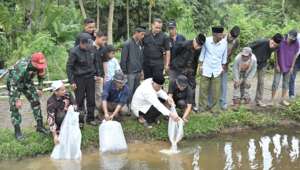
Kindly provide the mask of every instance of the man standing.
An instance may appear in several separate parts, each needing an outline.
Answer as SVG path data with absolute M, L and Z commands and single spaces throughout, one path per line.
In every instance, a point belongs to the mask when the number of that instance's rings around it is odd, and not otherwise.
M 299 45 L 299 50 L 297 54 L 297 58 L 294 66 L 292 75 L 290 76 L 289 89 L 289 96 L 292 101 L 294 101 L 295 97 L 294 90 L 295 86 L 294 82 L 295 84 L 295 80 L 297 73 L 298 69 L 300 66 L 300 56 L 299 58 L 300 54 L 300 33 L 298 33 L 298 37 L 297 38 Z
M 168 36 L 162 31 L 161 32 L 163 24 L 162 20 L 157 18 L 158 19 L 155 19 L 152 25 L 152 29 L 151 30 L 147 30 L 143 40 L 144 50 L 143 52 L 144 56 L 143 71 L 144 69 L 144 78 L 147 79 L 152 77 L 154 73 L 158 73 L 163 74 L 164 66 L 164 60 L 163 55 L 164 49 L 166 53 L 166 62 L 165 71 L 167 75 L 170 68 L 169 66 L 170 58 L 170 44 Z
M 176 58 L 176 54 L 175 50 L 180 43 L 184 41 L 186 41 L 186 39 L 184 35 L 180 34 L 177 33 L 177 29 L 178 29 L 175 21 L 169 21 L 168 24 L 167 28 L 170 35 L 169 34 L 170 46 L 170 54 L 171 58 L 170 59 L 170 64 Z M 169 79 L 170 81 L 177 78 L 178 76 L 177 72 L 174 69 L 172 65 L 170 66 L 169 75 Z
M 94 46 L 96 50 L 96 56 L 98 60 L 98 63 L 100 71 L 100 75 L 101 79 L 100 83 L 95 82 L 95 99 L 96 103 L 101 102 L 102 94 L 103 90 L 103 86 L 104 86 L 107 80 L 107 66 L 108 56 L 106 47 L 104 46 L 107 38 L 107 33 L 104 31 L 98 31 L 95 42 Z M 97 77 L 97 73 L 95 73 L 95 77 Z
M 233 98 L 234 102 L 234 106 L 233 110 L 238 112 L 240 100 L 244 98 L 244 103 L 247 108 L 248 112 L 251 109 L 249 104 L 251 99 L 251 81 L 256 72 L 257 64 L 256 58 L 254 54 L 253 55 L 252 50 L 250 47 L 247 47 L 243 48 L 242 52 L 237 55 L 234 60 L 232 71 L 234 82 Z M 242 84 L 241 82 L 241 78 L 243 78 Z
M 38 52 L 32 55 L 32 57 L 28 57 L 24 59 L 17 61 L 15 65 L 11 66 L 8 71 L 7 78 L 7 88 L 8 92 L 11 115 L 12 122 L 14 126 L 15 130 L 15 136 L 19 141 L 23 141 L 24 139 L 19 126 L 21 124 L 22 118 L 18 110 L 22 108 L 22 103 L 20 97 L 21 93 L 23 93 L 27 99 L 31 104 L 31 108 L 33 109 L 33 113 L 36 121 L 37 121 L 37 126 L 36 131 L 46 134 L 48 134 L 51 132 L 43 126 L 43 120 L 40 103 L 39 99 L 42 97 L 43 93 L 44 67 L 45 69 L 47 66 L 45 61 L 45 57 L 42 53 Z M 39 90 L 38 94 L 35 88 L 33 82 L 33 78 L 38 75 Z
M 146 27 L 144 26 L 136 26 L 135 29 L 135 33 L 132 38 L 127 39 L 123 44 L 121 56 L 121 68 L 125 76 L 128 80 L 126 84 L 130 88 L 130 92 L 127 101 L 128 106 L 130 109 L 131 100 L 132 102 L 132 97 L 136 90 L 140 84 L 141 77 L 143 77 L 143 46 L 142 39 L 143 39 L 146 32 Z M 129 116 L 131 115 L 130 110 L 127 115 Z
M 92 126 L 98 125 L 94 121 L 95 97 L 95 80 L 94 78 L 95 72 L 97 77 L 97 83 L 100 83 L 101 80 L 100 75 L 100 71 L 98 62 L 98 58 L 95 56 L 96 52 L 95 48 L 91 48 L 93 45 L 92 36 L 86 33 L 82 33 L 80 37 L 80 44 L 76 46 L 70 51 L 68 60 L 66 68 L 69 81 L 71 88 L 75 91 L 76 102 L 79 106 L 79 110 L 83 111 L 85 97 L 87 100 L 87 109 L 88 115 L 86 120 L 88 125 L 94 125 Z
M 175 54 L 176 52 L 176 58 L 172 61 L 171 65 L 176 73 L 176 75 L 184 75 L 188 78 L 189 84 L 192 87 L 193 91 L 193 103 L 192 110 L 196 112 L 198 110 L 196 106 L 195 99 L 196 79 L 196 73 L 198 66 L 198 62 L 202 46 L 203 46 L 206 40 L 206 38 L 203 34 L 199 34 L 194 40 L 188 40 L 181 43 L 180 43 L 176 49 Z
M 65 117 L 67 113 L 69 106 L 72 105 L 74 106 L 74 110 L 75 112 L 78 108 L 76 102 L 71 92 L 65 89 L 65 88 L 64 84 L 60 81 L 56 81 L 52 83 L 51 87 L 54 92 L 51 96 L 47 101 L 48 122 L 51 131 L 54 139 L 54 142 L 57 146 L 59 143 L 58 137 L 60 130 L 60 128 Z M 84 124 L 84 117 L 85 115 L 83 111 L 80 111 L 78 116 L 79 118 L 79 124 L 81 129 L 83 128 Z
M 95 41 L 96 39 L 96 35 L 94 35 L 98 32 L 97 31 L 95 28 L 95 23 L 94 19 L 90 18 L 86 18 L 84 21 L 84 31 L 76 36 L 75 44 L 74 47 L 80 44 L 80 37 L 82 33 L 87 33 L 91 35 L 92 39 L 92 41 Z
M 177 78 L 170 81 L 169 86 L 168 96 L 173 99 L 175 104 L 176 104 L 176 108 L 183 109 L 184 109 L 183 117 L 182 118 L 184 122 L 184 123 L 189 121 L 187 117 L 191 110 L 193 102 L 194 104 L 193 97 L 193 90 L 189 84 L 187 83 L 189 82 L 188 78 L 184 75 L 179 75 Z
M 174 103 L 173 99 L 168 96 L 167 93 L 162 90 L 162 86 L 163 86 L 165 80 L 164 76 L 160 73 L 155 73 L 152 78 L 146 79 L 137 89 L 134 95 L 133 96 L 131 107 L 132 112 L 133 112 L 138 118 L 140 113 L 145 115 L 137 120 L 149 130 L 153 128 L 150 123 L 154 122 L 158 124 L 160 124 L 160 120 L 157 118 L 162 114 L 166 116 L 170 116 L 176 122 L 180 120 L 180 118 L 176 115 L 172 113 L 159 101 L 158 97 L 163 98 L 161 99 L 167 100 L 170 105 Z
M 105 86 L 104 89 L 102 97 L 102 103 L 97 103 L 97 110 L 98 110 L 101 117 L 102 119 L 104 115 L 105 120 L 114 120 L 114 119 L 122 123 L 124 122 L 124 118 L 128 112 L 128 108 L 126 103 L 130 91 L 129 87 L 125 84 L 128 81 L 122 72 L 118 72 L 113 76 L 113 80 L 108 81 Z M 112 113 L 111 115 L 109 114 Z
M 218 103 L 220 98 L 221 90 L 221 78 L 223 75 L 226 68 L 227 58 L 227 41 L 223 37 L 223 32 L 224 28 L 221 26 L 213 26 L 212 29 L 213 37 L 208 37 L 202 49 L 199 61 L 200 61 L 199 73 L 201 76 L 199 95 L 199 109 L 197 113 L 201 113 L 206 109 L 209 89 L 211 86 L 212 94 L 212 105 L 211 107 L 212 113 L 216 118 L 218 115 Z
M 226 102 L 227 92 L 228 72 L 228 66 L 231 61 L 231 57 L 235 52 L 237 50 L 240 43 L 240 42 L 239 38 L 237 38 L 240 32 L 240 28 L 237 26 L 236 26 L 231 29 L 231 31 L 227 33 L 229 34 L 224 34 L 223 37 L 227 42 L 227 61 L 223 76 L 221 78 L 221 94 L 219 104 L 221 109 L 225 111 L 227 111 L 227 106 Z M 209 109 L 211 107 L 212 99 L 211 87 L 209 91 L 208 105 Z
M 268 38 L 261 38 L 256 40 L 251 43 L 250 43 L 249 47 L 251 48 L 257 59 L 257 69 L 258 81 L 257 86 L 255 99 L 256 105 L 262 107 L 266 107 L 266 105 L 262 102 L 264 87 L 264 78 L 267 71 L 268 64 L 269 60 L 271 57 L 272 52 L 276 50 L 282 39 L 283 38 L 281 34 L 277 33 L 270 39 Z

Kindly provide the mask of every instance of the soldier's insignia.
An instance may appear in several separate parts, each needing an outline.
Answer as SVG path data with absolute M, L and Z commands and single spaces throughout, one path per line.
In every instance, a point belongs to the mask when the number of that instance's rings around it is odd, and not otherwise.
M 44 69 L 41 69 L 38 74 L 40 76 L 44 76 L 45 72 Z

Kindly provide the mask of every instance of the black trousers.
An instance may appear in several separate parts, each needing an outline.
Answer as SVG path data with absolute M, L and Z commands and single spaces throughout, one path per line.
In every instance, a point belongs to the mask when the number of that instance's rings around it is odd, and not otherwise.
M 162 113 L 157 110 L 152 104 L 151 106 L 147 112 L 145 113 L 143 113 L 140 111 L 139 110 L 140 114 L 146 114 L 142 117 L 149 123 L 151 123 L 155 121 L 155 119 L 159 117 Z
M 57 126 L 56 130 L 58 130 L 56 131 L 60 130 L 61 125 L 67 113 L 66 113 L 62 111 L 57 111 L 55 114 L 55 123 Z M 80 115 L 79 113 L 79 123 L 84 123 L 84 119 L 85 113 L 83 111 L 79 111 Z
M 187 73 L 189 74 L 185 75 L 186 77 L 187 75 L 189 85 L 190 85 L 193 90 L 193 105 L 191 106 L 196 107 L 195 98 L 196 83 L 196 75 L 194 74 Z
M 183 109 L 185 109 L 187 106 L 186 100 L 184 99 L 174 98 L 174 101 L 176 105 L 176 108 Z
M 144 64 L 143 63 L 144 78 L 145 80 L 149 78 L 152 78 L 153 76 L 153 74 L 158 73 L 163 74 L 164 66 L 163 62 L 162 64 L 156 65 L 157 66 L 152 66 Z
M 84 105 L 84 101 L 86 97 L 87 104 L 86 107 L 87 105 L 87 122 L 94 121 L 94 117 L 95 101 L 95 83 L 94 76 L 91 76 L 86 78 L 82 77 L 74 76 L 74 80 L 76 84 L 77 88 L 74 92 L 75 92 L 75 99 L 78 105 L 80 111 L 85 111 Z

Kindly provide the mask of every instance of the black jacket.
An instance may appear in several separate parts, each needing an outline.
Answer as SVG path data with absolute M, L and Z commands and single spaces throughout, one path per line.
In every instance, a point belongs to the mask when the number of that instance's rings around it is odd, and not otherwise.
M 175 52 L 176 53 L 176 57 L 171 63 L 171 64 L 176 72 L 179 74 L 181 74 L 183 69 L 184 69 L 187 64 L 189 56 L 190 56 L 191 50 L 191 46 L 193 42 L 193 40 L 188 40 L 181 43 L 176 47 Z M 194 61 L 196 64 L 196 68 L 198 67 L 198 62 L 201 51 L 201 48 L 200 50 L 196 50 L 194 53 Z M 195 69 L 195 73 L 196 75 L 196 71 L 197 69 Z
M 124 74 L 137 73 L 141 72 L 143 69 L 143 45 L 142 41 L 139 41 L 137 45 L 135 41 L 133 38 L 128 38 L 123 44 L 121 56 L 121 68 Z
M 89 77 L 94 75 L 94 74 L 98 77 L 100 77 L 100 71 L 98 62 L 98 58 L 96 57 L 96 53 L 95 48 L 92 47 L 87 51 L 81 48 L 80 44 L 76 46 L 70 51 L 68 61 L 66 67 L 68 78 L 70 84 L 74 84 L 75 82 L 73 76 L 85 77 Z
M 82 33 L 86 33 L 85 30 L 84 31 L 77 35 L 76 38 L 74 47 L 78 45 L 79 43 L 80 45 L 80 37 Z M 90 34 L 92 38 L 93 42 L 94 41 L 96 40 L 96 36 L 94 35 L 94 31 L 92 34 Z

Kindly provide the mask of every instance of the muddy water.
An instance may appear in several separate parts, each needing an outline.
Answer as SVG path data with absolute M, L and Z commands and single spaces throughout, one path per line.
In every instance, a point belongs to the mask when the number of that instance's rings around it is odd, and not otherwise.
M 172 145 L 168 142 L 154 142 L 148 143 L 128 144 L 129 149 L 129 153 L 124 153 L 104 155 L 99 155 L 98 152 L 83 154 L 82 160 L 61 160 L 59 161 L 51 160 L 48 155 L 43 157 L 26 159 L 21 161 L 4 161 L 0 162 L 0 169 L 18 170 L 21 169 L 36 170 L 41 169 L 46 170 L 51 169 L 68 170 L 66 169 L 75 170 L 86 169 L 90 170 L 99 169 L 112 169 L 155 170 L 159 169 L 166 170 L 179 170 L 183 169 L 192 170 L 210 170 L 233 169 L 244 169 L 242 170 L 253 169 L 266 170 L 270 169 L 275 170 L 279 169 L 286 170 L 300 169 L 299 146 L 300 135 L 295 132 L 300 129 L 282 127 L 278 127 L 264 131 L 249 131 L 236 135 L 223 135 L 210 139 L 203 139 L 185 140 L 179 143 L 179 147 L 180 153 L 172 155 L 166 155 L 158 151 L 164 149 L 169 149 Z

